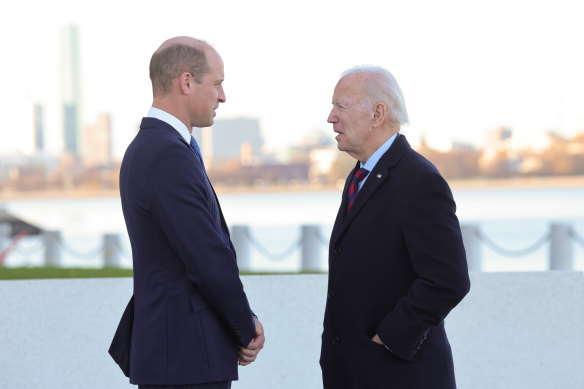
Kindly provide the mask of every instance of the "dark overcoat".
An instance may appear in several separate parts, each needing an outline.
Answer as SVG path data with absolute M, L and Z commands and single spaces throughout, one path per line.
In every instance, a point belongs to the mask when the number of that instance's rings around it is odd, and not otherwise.
M 359 162 L 348 177 L 343 194 L 343 198 L 332 233 L 329 250 L 329 278 L 320 361 L 325 389 L 452 389 L 456 387 L 451 349 L 445 332 L 444 319 L 469 291 L 470 285 L 465 252 L 451 190 L 436 168 L 426 159 L 411 148 L 404 136 L 398 135 L 388 151 L 382 156 L 362 187 L 350 212 L 346 214 L 346 195 L 350 179 L 358 167 Z M 385 345 L 377 344 L 370 339 L 377 333 Z

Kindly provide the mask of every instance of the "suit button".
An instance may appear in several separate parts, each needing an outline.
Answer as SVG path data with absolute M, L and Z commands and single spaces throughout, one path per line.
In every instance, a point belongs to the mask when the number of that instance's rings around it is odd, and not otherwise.
M 331 291 L 329 291 L 327 295 L 327 296 L 329 300 L 333 300 L 335 296 L 335 293 Z
M 333 254 L 338 255 L 340 255 L 342 253 L 342 249 L 339 247 L 335 247 L 333 250 Z
M 333 346 L 334 345 L 338 345 L 340 342 L 340 338 L 338 337 L 334 337 L 332 341 Z

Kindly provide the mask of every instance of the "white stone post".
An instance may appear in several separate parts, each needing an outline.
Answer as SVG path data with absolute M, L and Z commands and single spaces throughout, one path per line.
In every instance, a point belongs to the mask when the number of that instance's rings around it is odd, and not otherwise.
M 231 229 L 231 239 L 236 252 L 237 259 L 237 263 L 240 271 L 251 271 L 252 267 L 251 265 L 250 244 L 248 237 L 249 235 L 249 226 L 245 225 L 234 225 Z
M 104 267 L 121 267 L 120 252 L 120 234 L 110 233 L 104 235 L 103 243 L 104 247 L 103 252 Z
M 573 256 L 572 227 L 569 223 L 551 223 L 549 260 L 550 270 L 573 270 Z
M 302 225 L 301 230 L 301 271 L 321 271 L 320 261 L 321 257 L 321 245 L 319 239 L 320 227 L 316 225 Z
M 62 260 L 61 239 L 62 239 L 60 231 L 43 231 L 43 239 L 45 247 L 45 266 L 62 267 Z
M 479 235 L 480 231 L 479 226 L 476 224 L 469 223 L 471 224 L 466 223 L 461 225 L 462 236 L 466 254 L 469 271 L 482 271 L 482 247 Z

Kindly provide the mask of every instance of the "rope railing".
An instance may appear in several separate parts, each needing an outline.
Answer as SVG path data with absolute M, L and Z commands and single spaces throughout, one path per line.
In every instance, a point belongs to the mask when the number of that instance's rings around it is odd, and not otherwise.
M 43 241 L 39 239 L 29 247 L 23 247 L 22 240 L 18 242 L 13 251 L 13 252 L 26 256 L 30 256 L 38 254 L 45 250 L 45 245 Z
M 132 259 L 132 255 L 131 251 L 128 251 L 126 246 L 121 244 L 121 240 L 117 240 L 115 244 L 115 246 L 118 250 L 121 256 L 127 258 Z
M 57 239 L 53 238 L 58 244 L 64 252 L 73 257 L 80 259 L 92 259 L 100 255 L 106 254 L 106 250 L 118 252 L 122 257 L 131 258 L 131 254 L 119 240 L 116 240 L 114 245 L 110 247 L 103 243 L 92 249 L 85 251 L 80 250 L 73 247 L 71 245 L 61 238 Z M 14 246 L 11 251 L 11 253 L 15 253 L 20 255 L 27 256 L 36 255 L 46 250 L 46 244 L 43 238 L 37 238 L 36 242 L 29 246 L 23 245 L 24 239 L 18 241 L 14 239 Z
M 300 247 L 302 243 L 302 239 L 300 237 L 287 248 L 287 249 L 280 253 L 275 253 L 271 252 L 262 245 L 256 237 L 252 234 L 251 229 L 246 229 L 246 236 L 249 241 L 260 254 L 265 257 L 273 261 L 279 261 L 284 259 L 288 257 L 296 250 Z
M 532 253 L 536 251 L 540 248 L 546 243 L 550 240 L 550 233 L 548 232 L 534 243 L 523 249 L 515 250 L 504 248 L 497 244 L 491 239 L 479 230 L 476 233 L 481 242 L 483 243 L 492 250 L 501 255 L 511 257 L 519 257 L 527 255 Z
M 63 251 L 72 256 L 82 259 L 91 259 L 96 257 L 104 252 L 105 247 L 102 243 L 95 248 L 87 251 L 81 251 L 72 247 L 63 240 L 61 238 L 58 242 L 61 247 Z
M 322 229 L 318 229 L 315 233 L 317 240 L 326 248 L 328 248 L 329 244 L 330 243 L 328 238 L 324 236 L 324 235 L 321 230 Z
M 49 254 L 45 258 L 47 263 L 58 264 L 61 260 L 59 255 L 55 248 L 72 257 L 79 259 L 92 259 L 102 255 L 106 264 L 119 263 L 120 257 L 132 259 L 132 254 L 127 245 L 123 244 L 120 235 L 111 234 L 95 247 L 88 250 L 81 250 L 62 239 L 59 231 L 47 231 L 48 236 L 38 237 L 36 241 L 28 239 L 13 239 L 11 245 L 2 253 L 4 259 L 11 254 L 18 254 L 24 256 L 38 255 L 44 251 Z M 481 260 L 480 248 L 481 244 L 499 255 L 510 257 L 521 257 L 534 253 L 549 242 L 551 249 L 550 258 L 565 258 L 571 258 L 570 240 L 584 248 L 584 236 L 568 224 L 552 224 L 550 229 L 534 242 L 525 247 L 515 249 L 503 246 L 476 227 L 470 229 L 469 240 L 464 242 L 468 249 L 472 248 L 472 240 L 475 239 L 474 247 L 479 247 L 478 252 L 467 250 L 467 255 L 478 255 L 479 269 Z M 322 253 L 320 247 L 328 248 L 329 240 L 321 227 L 314 225 L 302 226 L 302 232 L 290 245 L 280 252 L 276 252 L 266 247 L 249 226 L 243 226 L 243 232 L 240 236 L 241 253 L 248 258 L 248 266 L 250 261 L 249 250 L 245 246 L 253 249 L 260 255 L 271 261 L 282 261 L 288 258 L 297 250 L 301 251 L 302 267 L 317 264 Z M 561 250 L 558 255 L 557 247 Z M 567 250 L 561 251 L 565 246 Z

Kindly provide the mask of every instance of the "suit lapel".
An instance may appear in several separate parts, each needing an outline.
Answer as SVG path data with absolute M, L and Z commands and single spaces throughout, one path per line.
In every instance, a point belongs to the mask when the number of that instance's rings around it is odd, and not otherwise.
M 356 171 L 359 167 L 359 162 L 357 161 L 356 165 L 348 176 L 346 180 L 342 194 L 342 199 L 333 228 L 331 235 L 331 241 L 333 243 L 334 237 L 338 235 L 338 231 L 342 225 L 344 220 L 347 215 L 347 195 L 350 183 L 351 180 Z
M 143 118 L 140 129 L 148 129 L 153 128 L 159 130 L 163 130 L 170 135 L 175 136 L 193 153 L 193 158 L 197 158 L 197 164 L 200 168 L 213 194 L 217 206 L 221 224 L 224 232 L 225 232 L 229 239 L 230 246 L 235 255 L 235 250 L 230 239 L 230 235 L 228 226 L 224 218 L 218 198 L 210 181 L 206 173 L 204 166 L 200 163 L 199 158 L 191 148 L 189 144 L 185 140 L 180 133 L 169 124 L 156 118 Z
M 374 193 L 390 178 L 391 169 L 396 166 L 406 151 L 411 148 L 405 137 L 399 134 L 388 151 L 383 155 L 374 168 L 369 174 L 363 186 L 359 192 L 350 212 L 347 215 L 346 206 L 346 197 L 351 177 L 359 166 L 359 161 L 347 179 L 343 193 L 343 200 L 337 216 L 331 237 L 331 243 L 333 246 L 360 213 Z

